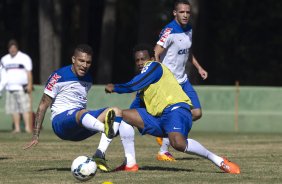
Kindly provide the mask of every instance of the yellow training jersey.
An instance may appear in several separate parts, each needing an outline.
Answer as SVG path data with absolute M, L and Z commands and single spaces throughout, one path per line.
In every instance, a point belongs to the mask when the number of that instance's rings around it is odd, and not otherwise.
M 154 116 L 160 116 L 165 108 L 171 105 L 182 102 L 187 103 L 191 108 L 192 104 L 190 98 L 188 97 L 171 72 L 167 67 L 160 63 L 159 64 L 161 65 L 163 72 L 161 78 L 156 82 L 152 84 L 151 84 L 142 90 L 143 92 L 143 97 L 142 97 L 146 106 L 147 112 Z M 150 65 L 151 61 L 144 64 L 146 65 L 143 67 Z

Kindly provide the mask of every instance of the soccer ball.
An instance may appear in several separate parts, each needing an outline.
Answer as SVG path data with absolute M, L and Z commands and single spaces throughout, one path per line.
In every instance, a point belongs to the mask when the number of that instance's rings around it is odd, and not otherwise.
M 73 160 L 71 167 L 71 171 L 74 177 L 79 180 L 81 181 L 85 181 L 91 179 L 95 175 L 97 170 L 97 166 L 95 162 L 90 157 L 86 156 L 78 156 L 77 158 Z

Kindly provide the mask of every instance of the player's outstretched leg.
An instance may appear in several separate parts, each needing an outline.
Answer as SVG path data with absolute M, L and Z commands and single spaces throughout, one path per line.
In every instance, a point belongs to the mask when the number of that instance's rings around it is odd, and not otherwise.
M 135 135 L 134 128 L 130 125 L 123 121 L 122 121 L 119 128 L 119 133 L 123 147 L 124 147 L 125 159 L 123 163 L 118 167 L 115 169 L 113 170 L 116 171 L 136 172 L 139 170 L 139 167 L 136 161 L 135 154 L 134 135 Z
M 198 142 L 192 139 L 187 139 L 187 143 L 188 143 L 184 152 L 187 153 L 197 155 L 205 158 L 211 161 L 212 162 L 222 170 L 227 173 L 234 174 L 239 174 L 240 172 L 240 167 L 235 163 L 231 162 L 225 158 L 219 156 L 215 154 L 208 150 Z
M 106 136 L 110 139 L 111 139 L 115 136 L 115 132 L 113 127 L 115 118 L 116 117 L 115 112 L 113 109 L 109 109 L 106 114 L 105 121 L 105 128 L 104 132 Z

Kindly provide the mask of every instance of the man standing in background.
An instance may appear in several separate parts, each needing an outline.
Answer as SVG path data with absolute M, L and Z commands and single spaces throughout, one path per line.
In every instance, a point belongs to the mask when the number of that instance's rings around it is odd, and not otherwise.
M 32 65 L 32 60 L 28 55 L 24 53 L 19 50 L 19 46 L 16 40 L 10 40 L 8 43 L 8 54 L 7 54 L 1 58 L 1 62 L 2 66 L 5 71 L 5 75 L 2 75 L 1 84 L 6 87 L 6 114 L 12 114 L 12 119 L 14 124 L 14 128 L 13 133 L 17 133 L 21 132 L 20 125 L 21 118 L 21 114 L 23 115 L 23 119 L 25 124 L 25 131 L 30 134 L 32 130 L 32 124 L 30 116 L 32 110 L 31 101 L 31 95 L 33 86 Z
M 159 39 L 155 47 L 155 60 L 161 62 L 170 69 L 186 94 L 191 99 L 193 107 L 191 110 L 192 114 L 193 121 L 200 119 L 202 115 L 201 105 L 198 96 L 196 92 L 189 81 L 188 77 L 185 70 L 185 67 L 189 57 L 190 51 L 192 44 L 192 27 L 188 24 L 190 19 L 191 12 L 191 8 L 190 3 L 186 0 L 176 0 L 174 6 L 173 14 L 174 16 L 174 20 L 164 27 L 164 28 L 160 34 Z M 168 138 L 157 138 L 157 141 L 161 146 L 160 150 L 157 156 L 157 159 L 163 161 L 173 161 L 175 160 L 168 150 L 170 144 Z M 192 54 L 192 63 L 196 68 L 202 79 L 206 79 L 208 77 L 208 73 L 204 70 Z

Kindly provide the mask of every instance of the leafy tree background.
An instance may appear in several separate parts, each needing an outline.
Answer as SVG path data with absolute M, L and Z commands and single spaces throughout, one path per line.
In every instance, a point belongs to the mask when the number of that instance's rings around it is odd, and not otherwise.
M 49 74 L 58 67 L 70 64 L 70 58 L 74 47 L 79 43 L 88 43 L 94 48 L 94 62 L 92 71 L 96 84 L 103 84 L 109 82 L 125 82 L 133 76 L 135 70 L 131 51 L 135 44 L 142 42 L 154 45 L 162 27 L 172 19 L 173 0 L 144 0 L 140 1 L 122 0 L 0 0 L 0 57 L 7 53 L 7 41 L 13 37 L 19 41 L 21 50 L 27 53 L 32 57 L 34 66 L 34 80 L 36 84 L 44 84 Z M 192 21 L 193 29 L 193 52 L 201 64 L 209 73 L 209 78 L 203 82 L 191 64 L 187 66 L 187 71 L 193 84 L 204 85 L 233 85 L 237 79 L 241 85 L 258 86 L 282 86 L 282 67 L 282 29 L 280 25 L 282 21 L 282 1 L 276 0 L 263 1 L 247 0 L 219 0 L 215 1 L 203 0 L 191 0 L 193 7 Z

